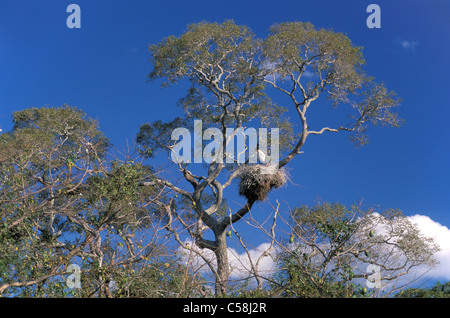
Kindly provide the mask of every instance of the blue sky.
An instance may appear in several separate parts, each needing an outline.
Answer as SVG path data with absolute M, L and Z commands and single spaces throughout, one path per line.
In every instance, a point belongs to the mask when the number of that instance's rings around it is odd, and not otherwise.
M 158 84 L 145 82 L 151 68 L 147 47 L 167 36 L 182 34 L 188 24 L 202 21 L 221 22 L 227 19 L 249 26 L 258 37 L 265 37 L 270 26 L 276 23 L 292 21 L 309 21 L 317 27 L 328 28 L 347 34 L 355 45 L 363 46 L 367 72 L 403 98 L 399 112 L 407 123 L 399 129 L 376 128 L 368 132 L 372 143 L 356 150 L 344 133 L 310 137 L 303 149 L 304 153 L 290 163 L 292 184 L 271 194 L 271 198 L 288 201 L 290 205 L 313 204 L 318 197 L 331 202 L 337 201 L 349 205 L 364 198 L 364 204 L 401 209 L 408 215 L 420 214 L 450 228 L 450 168 L 449 131 L 450 69 L 448 61 L 450 54 L 450 2 L 446 0 L 407 0 L 301 1 L 209 1 L 45 0 L 41 1 L 1 0 L 0 5 L 0 126 L 5 131 L 11 129 L 11 113 L 28 107 L 59 106 L 65 103 L 83 109 L 89 116 L 99 120 L 101 128 L 117 147 L 121 148 L 127 139 L 132 142 L 141 124 L 159 119 L 168 121 L 178 114 L 176 102 L 184 93 L 185 87 L 160 88 Z M 381 9 L 381 29 L 369 29 L 366 25 L 366 8 L 371 3 L 377 3 Z M 66 8 L 73 2 L 81 7 L 81 29 L 68 29 Z

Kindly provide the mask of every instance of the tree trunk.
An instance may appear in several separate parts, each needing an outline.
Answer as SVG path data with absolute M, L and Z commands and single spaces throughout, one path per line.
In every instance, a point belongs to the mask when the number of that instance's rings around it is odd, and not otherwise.
M 225 231 L 221 231 L 221 233 L 216 234 L 216 248 L 214 251 L 216 257 L 217 263 L 217 272 L 216 277 L 215 292 L 216 296 L 222 296 L 226 294 L 227 290 L 227 283 L 230 272 L 229 264 L 228 259 L 226 239 Z

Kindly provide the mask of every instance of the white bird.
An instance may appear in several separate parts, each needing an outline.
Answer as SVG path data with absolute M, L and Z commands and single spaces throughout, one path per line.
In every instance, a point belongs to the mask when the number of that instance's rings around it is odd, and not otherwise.
M 265 163 L 266 156 L 264 152 L 259 149 L 257 150 L 259 158 L 262 163 Z

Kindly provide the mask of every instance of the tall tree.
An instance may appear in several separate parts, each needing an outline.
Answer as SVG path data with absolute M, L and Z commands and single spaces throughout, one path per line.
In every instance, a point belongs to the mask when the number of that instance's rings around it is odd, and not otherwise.
M 137 139 L 142 151 L 152 157 L 159 148 L 172 149 L 171 130 L 184 125 L 192 127 L 193 119 L 201 119 L 209 127 L 218 127 L 225 137 L 227 128 L 276 127 L 281 129 L 280 144 L 283 154 L 277 171 L 267 171 L 264 166 L 234 163 L 227 165 L 219 160 L 213 161 L 200 173 L 188 163 L 178 163 L 179 170 L 190 189 L 161 177 L 142 185 L 161 185 L 173 191 L 173 203 L 176 195 L 182 195 L 186 200 L 182 208 L 189 213 L 179 213 L 175 204 L 165 205 L 164 210 L 168 221 L 167 228 L 173 232 L 182 246 L 188 248 L 175 229 L 176 222 L 187 231 L 198 246 L 213 251 L 216 257 L 216 263 L 207 262 L 216 279 L 216 295 L 225 294 L 230 273 L 227 253 L 226 232 L 230 225 L 240 220 L 249 212 L 256 201 L 265 199 L 269 190 L 285 183 L 285 173 L 282 168 L 301 152 L 308 136 L 341 131 L 352 132 L 352 140 L 362 145 L 367 143 L 366 129 L 371 125 L 380 124 L 397 126 L 402 122 L 393 110 L 400 103 L 394 94 L 365 74 L 362 69 L 364 61 L 361 48 L 354 46 L 345 35 L 329 30 L 317 29 L 308 23 L 285 23 L 271 27 L 267 39 L 257 39 L 248 27 L 236 25 L 232 20 L 221 24 L 205 22 L 191 25 L 181 36 L 170 36 L 149 48 L 153 68 L 148 80 L 162 79 L 162 86 L 168 86 L 188 79 L 192 86 L 179 103 L 185 114 L 168 123 L 157 122 L 142 125 Z M 321 95 L 326 96 L 333 107 L 338 107 L 352 119 L 348 125 L 339 124 L 335 127 L 324 126 L 312 131 L 307 120 L 307 112 Z M 240 193 L 247 200 L 238 211 L 227 211 L 224 202 L 224 191 L 235 179 L 240 180 Z M 275 95 L 270 87 L 288 96 L 292 104 L 286 108 L 280 107 L 271 101 L 270 96 Z M 214 239 L 206 239 L 203 233 L 208 229 L 212 230 Z M 226 148 L 227 139 L 223 138 L 222 150 Z M 315 118 L 314 123 L 319 123 L 321 118 Z

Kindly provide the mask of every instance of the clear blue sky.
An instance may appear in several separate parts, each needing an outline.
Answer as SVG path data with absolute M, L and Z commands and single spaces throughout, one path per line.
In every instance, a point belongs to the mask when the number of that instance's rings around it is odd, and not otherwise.
M 310 21 L 316 26 L 346 33 L 356 45 L 363 46 L 367 72 L 396 92 L 403 100 L 400 113 L 407 123 L 400 129 L 375 128 L 370 131 L 371 144 L 356 150 L 345 135 L 331 134 L 311 137 L 303 149 L 305 153 L 290 163 L 291 177 L 295 185 L 279 190 L 271 195 L 290 202 L 291 206 L 310 204 L 319 196 L 326 201 L 339 201 L 348 205 L 363 198 L 367 205 L 378 204 L 385 208 L 401 208 L 407 215 L 424 214 L 450 228 L 450 168 L 449 131 L 450 69 L 448 59 L 450 55 L 450 4 L 448 0 L 399 1 L 395 0 L 347 1 L 324 0 L 266 1 L 258 0 L 204 1 L 46 0 L 42 1 L 0 0 L 0 125 L 4 131 L 11 129 L 11 113 L 29 107 L 70 105 L 80 107 L 91 117 L 98 119 L 102 129 L 115 145 L 122 147 L 126 139 L 133 140 L 141 124 L 159 119 L 168 120 L 177 114 L 176 100 L 183 96 L 184 89 L 174 87 L 161 89 L 157 83 L 146 83 L 146 76 L 151 69 L 147 47 L 166 36 L 182 34 L 188 24 L 202 21 L 221 22 L 227 19 L 249 26 L 258 36 L 264 37 L 271 24 L 292 21 Z M 381 6 L 381 29 L 369 29 L 366 25 L 366 6 L 375 2 Z M 66 8 L 71 2 L 81 6 L 81 29 L 69 29 L 66 25 Z

